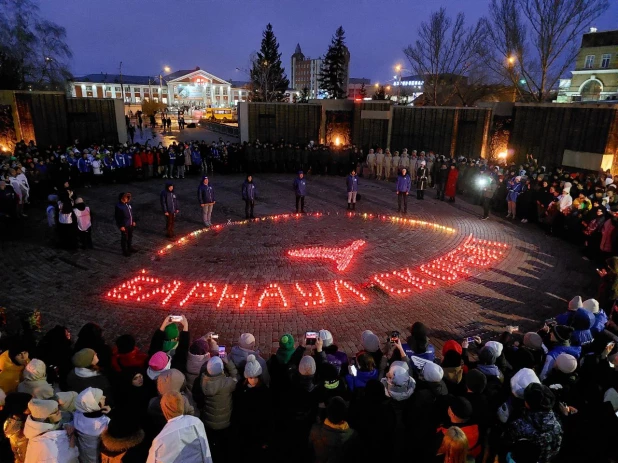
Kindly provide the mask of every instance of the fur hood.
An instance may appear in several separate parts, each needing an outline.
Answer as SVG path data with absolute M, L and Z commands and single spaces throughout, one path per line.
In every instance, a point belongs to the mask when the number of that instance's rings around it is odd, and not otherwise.
M 137 433 L 127 437 L 117 438 L 111 436 L 107 429 L 101 434 L 102 452 L 107 455 L 122 453 L 142 443 L 145 437 L 144 431 L 140 429 Z

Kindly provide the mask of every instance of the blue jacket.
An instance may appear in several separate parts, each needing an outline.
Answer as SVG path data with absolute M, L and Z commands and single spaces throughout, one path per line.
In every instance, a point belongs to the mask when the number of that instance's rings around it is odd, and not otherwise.
M 397 180 L 396 187 L 397 193 L 402 192 L 409 193 L 411 186 L 411 179 L 409 175 L 407 173 L 405 176 L 401 174 L 399 174 Z
M 350 391 L 354 391 L 354 389 L 362 388 L 366 387 L 367 382 L 372 379 L 378 379 L 378 369 L 374 369 L 374 370 L 370 372 L 358 371 L 357 376 L 353 376 L 349 374 L 345 376 L 348 387 Z
M 402 346 L 406 354 L 410 359 L 412 356 L 419 357 L 430 362 L 434 362 L 435 358 L 435 346 L 432 344 L 428 344 L 425 353 L 417 353 L 413 351 L 407 343 L 403 343 Z
M 115 167 L 120 168 L 124 168 L 126 165 L 125 157 L 124 154 L 120 153 L 115 153 L 114 158 Z
M 346 182 L 347 188 L 347 192 L 357 192 L 358 190 L 358 177 L 356 176 L 348 175 Z
M 160 197 L 160 201 L 163 213 L 167 213 L 174 214 L 179 210 L 179 207 L 176 195 L 173 191 L 169 192 L 168 187 L 172 185 L 171 182 L 168 182 L 165 187 L 165 189 L 161 192 Z
M 119 202 L 115 208 L 115 220 L 118 228 L 131 226 L 135 220 L 133 216 L 131 204 Z
M 590 329 L 593 336 L 595 336 L 604 330 L 606 324 L 608 320 L 607 314 L 601 309 L 598 313 L 594 314 L 595 317 L 595 321 L 593 325 Z
M 83 173 L 87 173 L 92 171 L 92 165 L 90 160 L 88 159 L 81 158 L 77 160 L 77 165 L 79 172 Z
M 212 186 L 208 185 L 204 185 L 202 179 L 202 183 L 198 187 L 197 193 L 198 199 L 199 204 L 207 204 L 215 202 L 214 190 Z
M 133 154 L 131 153 L 125 153 L 124 158 L 125 164 L 128 168 L 129 167 L 133 165 Z
M 509 185 L 508 190 L 507 197 L 507 201 L 516 201 L 518 196 L 522 191 L 523 187 L 523 185 L 520 181 L 519 183 L 514 182 L 513 184 Z
M 174 150 L 169 150 L 169 164 L 173 165 L 174 163 L 175 165 L 176 155 L 176 154 Z
M 245 181 L 242 186 L 242 199 L 244 200 L 248 200 L 252 201 L 256 199 L 257 195 L 257 190 L 255 185 L 252 181 L 251 183 L 246 180 Z
M 539 376 L 542 382 L 546 378 L 551 371 L 555 363 L 556 359 L 561 353 L 565 353 L 569 354 L 573 356 L 577 359 L 579 359 L 581 355 L 582 347 L 580 346 L 564 346 L 560 345 L 553 348 L 549 351 L 546 357 L 545 363 Z
M 306 194 L 306 179 L 297 177 L 294 181 L 293 184 L 293 188 L 297 196 L 305 196 Z
M 199 165 L 201 162 L 201 157 L 200 152 L 196 149 L 192 149 L 191 152 L 191 159 L 193 164 Z

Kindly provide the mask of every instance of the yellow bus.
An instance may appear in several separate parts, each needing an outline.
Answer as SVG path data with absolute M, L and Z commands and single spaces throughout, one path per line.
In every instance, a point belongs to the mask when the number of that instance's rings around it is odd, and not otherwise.
M 231 108 L 207 108 L 204 117 L 208 120 L 215 121 L 228 122 L 232 122 L 235 118 L 235 114 Z

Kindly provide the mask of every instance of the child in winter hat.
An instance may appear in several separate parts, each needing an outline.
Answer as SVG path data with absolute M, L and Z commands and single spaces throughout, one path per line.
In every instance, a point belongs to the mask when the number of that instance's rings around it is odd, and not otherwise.
M 524 399 L 524 392 L 527 386 L 533 383 L 537 383 L 540 384 L 540 381 L 535 372 L 531 369 L 527 368 L 523 368 L 516 373 L 511 379 L 511 390 L 514 396 L 520 399 Z
M 250 333 L 242 333 L 239 339 L 239 346 L 243 349 L 252 351 L 255 350 L 255 345 L 256 341 L 254 335 Z
M 380 344 L 379 339 L 372 331 L 366 329 L 361 335 L 361 342 L 364 350 L 371 353 L 377 352 L 380 348 Z
M 175 350 L 178 345 L 179 331 L 178 325 L 175 323 L 170 323 L 165 327 L 164 334 L 165 338 L 162 347 L 162 352 L 169 352 Z
M 578 364 L 577 360 L 574 356 L 567 353 L 562 353 L 558 355 L 555 361 L 554 367 L 561 372 L 566 374 L 570 374 L 574 372 L 577 368 Z
M 316 364 L 314 359 L 310 356 L 304 356 L 301 360 L 298 369 L 299 373 L 303 376 L 311 376 L 315 375 L 316 369 Z
M 224 366 L 223 362 L 220 357 L 214 356 L 208 360 L 207 365 L 207 372 L 209 376 L 217 376 L 223 374 L 224 370 Z
M 280 339 L 279 343 L 279 347 L 275 355 L 279 362 L 283 364 L 287 364 L 295 351 L 294 346 L 295 341 L 291 334 L 284 334 Z
M 162 372 L 170 369 L 171 363 L 171 357 L 167 353 L 159 351 L 153 355 L 149 361 L 148 365 L 147 374 L 150 379 L 154 381 Z
M 261 366 L 254 355 L 250 354 L 247 358 L 244 371 L 244 377 L 248 379 L 249 378 L 257 378 L 261 375 L 263 371 Z
M 438 365 L 432 362 L 427 362 L 423 367 L 420 373 L 421 379 L 427 382 L 433 382 L 437 383 L 441 381 L 443 377 L 443 369 Z

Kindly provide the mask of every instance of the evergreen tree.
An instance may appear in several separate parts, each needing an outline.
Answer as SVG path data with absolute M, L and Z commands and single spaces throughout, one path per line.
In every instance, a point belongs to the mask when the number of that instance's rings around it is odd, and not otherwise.
M 253 56 L 252 61 L 252 67 L 250 73 L 252 84 L 251 101 L 264 101 L 268 102 L 284 100 L 284 95 L 289 85 L 289 81 L 282 66 L 281 59 L 281 53 L 279 53 L 279 45 L 273 32 L 272 25 L 269 23 L 263 33 L 260 51 Z
M 385 87 L 383 85 L 379 85 L 374 93 L 372 97 L 373 100 L 385 100 L 387 99 Z
M 304 87 L 301 91 L 300 96 L 298 100 L 299 103 L 307 103 L 309 100 L 310 95 L 308 87 Z
M 365 99 L 367 96 L 367 90 L 365 86 L 365 83 L 362 83 L 361 87 L 359 90 L 359 96 L 362 98 L 360 99 Z
M 330 99 L 342 99 L 347 97 L 345 90 L 347 84 L 346 80 L 348 75 L 349 52 L 345 44 L 345 32 L 340 25 L 332 39 L 332 40 L 322 64 L 320 75 L 318 80 L 320 88 L 326 95 Z

